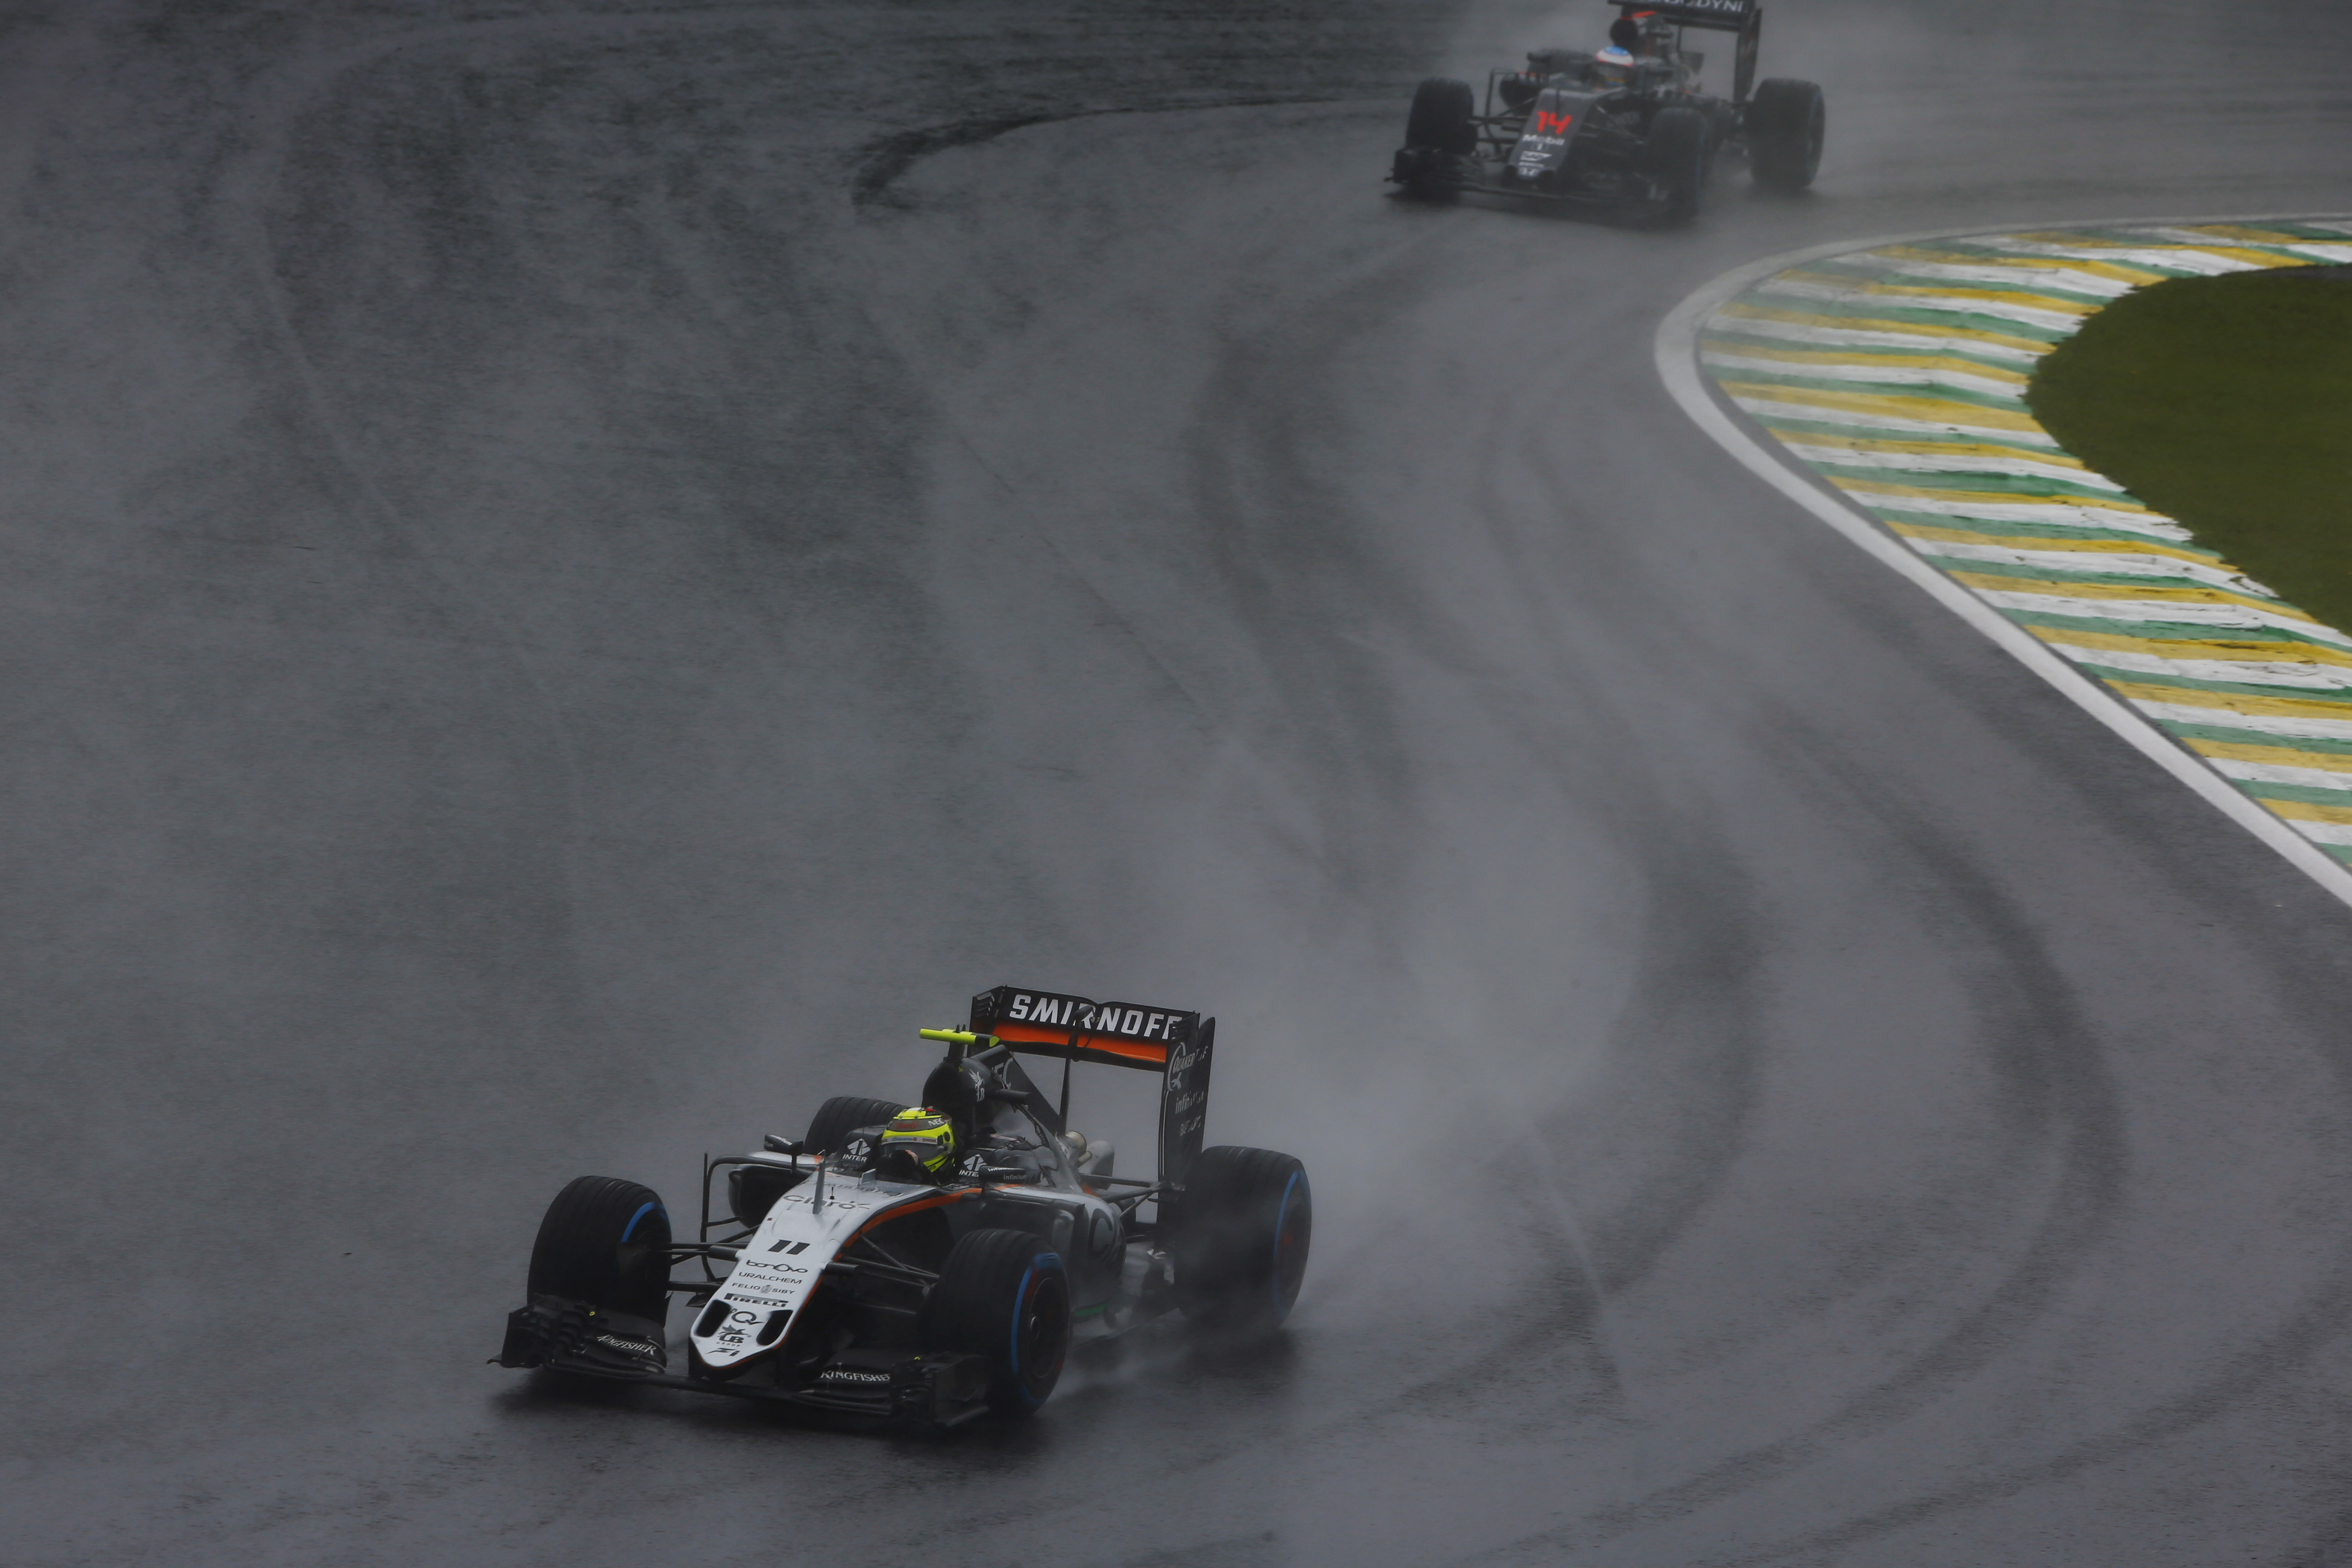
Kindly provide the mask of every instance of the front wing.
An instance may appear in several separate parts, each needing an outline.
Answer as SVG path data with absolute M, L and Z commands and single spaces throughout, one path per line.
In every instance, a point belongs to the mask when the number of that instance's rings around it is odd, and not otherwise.
M 1471 192 L 1540 205 L 1623 209 L 1655 206 L 1658 200 L 1647 188 L 1629 179 L 1611 184 L 1549 185 L 1519 178 L 1511 172 L 1512 166 L 1472 156 L 1450 155 L 1429 149 L 1406 149 L 1397 152 L 1387 181 L 1409 192 Z
M 659 1326 L 557 1298 L 541 1297 L 509 1315 L 505 1341 L 496 1363 L 514 1369 L 541 1368 L 692 1392 L 796 1405 L 855 1415 L 898 1419 L 933 1426 L 955 1426 L 986 1413 L 991 1369 L 985 1356 L 919 1352 L 888 1359 L 862 1357 L 869 1364 L 835 1364 L 805 1389 L 670 1373 Z

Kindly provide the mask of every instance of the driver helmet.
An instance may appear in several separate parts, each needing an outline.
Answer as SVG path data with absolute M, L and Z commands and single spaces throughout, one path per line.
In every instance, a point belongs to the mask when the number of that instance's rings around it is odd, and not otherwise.
M 952 1122 L 945 1114 L 927 1107 L 913 1107 L 901 1111 L 886 1125 L 877 1146 L 875 1170 L 887 1177 L 895 1170 L 905 1173 L 908 1179 L 940 1181 L 953 1168 L 956 1141 Z
M 1595 80 L 1611 87 L 1630 86 L 1633 74 L 1634 58 L 1626 48 L 1613 44 L 1601 49 L 1593 58 L 1592 73 Z

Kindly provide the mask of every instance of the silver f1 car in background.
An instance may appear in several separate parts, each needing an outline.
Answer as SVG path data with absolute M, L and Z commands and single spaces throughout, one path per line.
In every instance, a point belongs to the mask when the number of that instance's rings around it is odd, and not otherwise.
M 1260 1335 L 1282 1324 L 1300 1291 L 1311 1236 L 1311 1190 L 1299 1160 L 1269 1150 L 1202 1146 L 1215 1020 L 1004 985 L 974 997 L 967 1029 L 919 1031 L 947 1047 L 919 1100 L 954 1127 L 956 1157 L 934 1173 L 891 1157 L 882 1130 L 907 1108 L 889 1100 L 839 1096 L 824 1103 L 800 1141 L 770 1135 L 760 1152 L 706 1161 L 698 1238 L 680 1242 L 660 1197 L 634 1181 L 584 1175 L 569 1184 L 549 1206 L 531 1252 L 525 1306 L 510 1314 L 499 1363 L 950 1427 L 987 1413 L 1028 1415 L 1050 1395 L 1072 1342 L 1114 1338 L 1172 1311 L 1218 1335 Z M 1071 1062 L 1111 1064 L 1161 1075 L 1157 1173 L 1150 1179 L 1114 1174 L 1114 1150 L 1067 1127 Z M 669 1369 L 667 1306 L 680 1293 L 692 1312 L 683 1373 Z M 1022 1068 L 1022 1056 L 1063 1061 L 1060 1100 L 1049 1100 Z M 713 1185 L 724 1173 L 724 1210 L 712 1216 Z M 680 1263 L 697 1265 L 697 1277 L 673 1279 Z
M 1758 186 L 1791 195 L 1811 184 L 1825 139 L 1825 99 L 1814 83 L 1783 78 L 1755 82 L 1763 13 L 1757 0 L 1610 0 L 1621 13 L 1603 51 L 1549 49 L 1528 53 L 1525 69 L 1490 72 L 1483 108 L 1465 81 L 1432 78 L 1419 86 L 1388 179 L 1409 196 L 1444 200 L 1474 191 L 1543 205 L 1622 210 L 1682 222 L 1695 216 L 1718 155 L 1746 162 Z M 1686 29 L 1737 34 L 1733 91 L 1727 100 L 1700 90 L 1704 56 L 1684 47 Z

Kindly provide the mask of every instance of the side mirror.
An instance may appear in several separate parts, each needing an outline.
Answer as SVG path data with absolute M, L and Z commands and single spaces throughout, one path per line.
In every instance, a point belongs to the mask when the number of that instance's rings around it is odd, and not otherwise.
M 763 1148 L 766 1152 L 778 1152 L 798 1157 L 805 1152 L 805 1144 L 799 1141 L 786 1139 L 779 1135 L 771 1133 L 763 1137 Z

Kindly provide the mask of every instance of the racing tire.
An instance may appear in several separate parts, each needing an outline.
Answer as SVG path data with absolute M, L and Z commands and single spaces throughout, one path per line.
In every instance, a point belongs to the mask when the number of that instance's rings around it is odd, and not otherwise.
M 1467 82 L 1450 79 L 1426 79 L 1418 85 L 1408 117 L 1404 146 L 1409 150 L 1433 149 L 1451 156 L 1465 157 L 1476 153 L 1477 132 L 1473 121 L 1475 104 L 1472 89 Z
M 1071 1339 L 1071 1300 L 1064 1259 L 1034 1234 L 1005 1227 L 971 1231 L 954 1244 L 923 1306 L 919 1330 L 925 1350 L 984 1355 L 991 1364 L 990 1407 L 1001 1415 L 1025 1418 L 1043 1405 L 1059 1379 Z
M 1219 1145 L 1202 1151 L 1189 1169 L 1169 1230 L 1175 1299 L 1189 1322 L 1213 1334 L 1247 1338 L 1273 1331 L 1287 1318 L 1300 1291 L 1311 1241 L 1312 1192 L 1302 1163 L 1291 1155 L 1258 1149 Z
M 1712 132 L 1706 116 L 1695 109 L 1674 107 L 1660 111 L 1654 120 L 1644 153 L 1645 166 L 1664 202 L 1665 217 L 1671 222 L 1686 222 L 1696 216 L 1706 180 Z
M 897 1102 L 866 1097 L 839 1096 L 826 1100 L 812 1119 L 803 1142 L 811 1152 L 837 1153 L 845 1145 L 849 1135 L 859 1129 L 889 1121 L 905 1108 Z
M 1778 194 L 1793 194 L 1811 185 L 1817 173 L 1825 140 L 1825 100 L 1822 89 L 1812 82 L 1775 78 L 1758 84 L 1746 110 L 1751 175 L 1756 186 Z
M 618 1178 L 583 1175 L 567 1184 L 549 1205 L 533 1244 L 527 1286 L 530 1297 L 556 1297 L 604 1310 L 629 1314 L 659 1324 L 666 1321 L 672 1235 L 669 1217 L 657 1194 L 641 1184 Z

